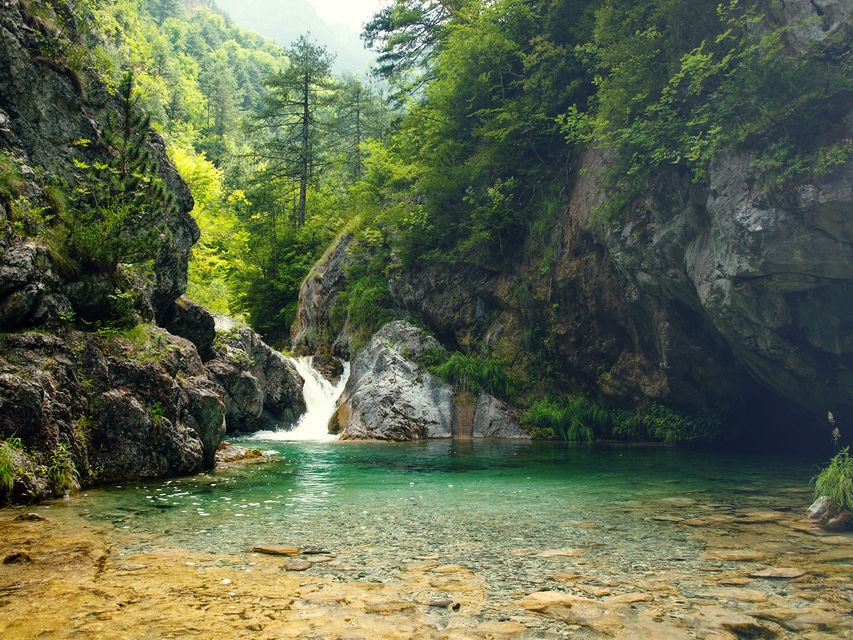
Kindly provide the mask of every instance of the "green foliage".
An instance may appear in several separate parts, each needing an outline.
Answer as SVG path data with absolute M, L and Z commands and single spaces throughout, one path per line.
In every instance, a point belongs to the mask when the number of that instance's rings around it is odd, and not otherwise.
M 582 396 L 574 396 L 560 400 L 540 399 L 534 401 L 522 417 L 522 423 L 530 428 L 535 437 L 550 439 L 557 438 L 567 440 L 590 440 L 594 438 L 609 438 L 621 440 L 651 440 L 668 444 L 715 441 L 720 435 L 720 420 L 713 416 L 689 416 L 657 403 L 637 412 L 621 409 L 608 408 Z
M 582 47 L 598 74 L 592 116 L 572 108 L 563 117 L 564 131 L 570 141 L 588 140 L 593 136 L 619 149 L 622 164 L 612 173 L 610 186 L 618 193 L 608 207 L 612 214 L 623 209 L 645 188 L 660 169 L 671 165 L 688 170 L 696 182 L 705 181 L 710 163 L 723 148 L 738 144 L 756 150 L 756 164 L 770 188 L 830 171 L 850 157 L 850 145 L 839 128 L 853 85 L 844 48 L 831 37 L 812 44 L 806 53 L 796 52 L 786 44 L 789 29 L 776 27 L 762 8 L 770 9 L 767 3 L 700 4 L 668 0 L 651 0 L 639 3 L 622 0 L 598 8 L 593 39 Z
M 720 435 L 721 425 L 719 418 L 713 415 L 697 416 L 690 416 L 658 403 L 653 403 L 639 416 L 649 437 L 670 444 L 679 442 L 712 441 Z
M 149 409 L 149 413 L 153 427 L 158 430 L 162 428 L 165 422 L 165 414 L 163 406 L 160 402 L 154 402 Z
M 460 259 L 494 269 L 514 259 L 523 243 L 528 225 L 542 205 L 542 183 L 564 184 L 566 167 L 575 152 L 563 140 L 557 117 L 577 102 L 586 102 L 592 85 L 575 52 L 574 43 L 589 30 L 589 7 L 582 2 L 531 3 L 519 0 L 501 0 L 497 2 L 415 3 L 400 0 L 380 14 L 366 30 L 367 38 L 379 43 L 390 74 L 427 51 L 422 100 L 412 104 L 384 148 L 371 147 L 371 157 L 382 160 L 384 175 L 405 174 L 409 180 L 389 182 L 380 187 L 379 203 L 396 253 L 406 268 L 411 268 L 420 260 Z M 408 81 L 405 73 L 400 76 L 403 85 Z
M 465 2 L 461 0 L 446 1 L 432 0 L 425 2 L 410 0 L 394 0 L 382 9 L 365 25 L 362 37 L 368 47 L 375 49 L 379 54 L 375 73 L 395 85 L 395 99 L 398 104 L 403 104 L 406 95 L 420 90 L 433 76 L 433 67 L 436 54 L 448 23 Z
M 63 213 L 65 208 L 64 195 L 51 185 L 44 185 L 44 200 L 38 199 L 32 193 L 31 181 L 34 179 L 41 183 L 41 176 L 24 176 L 21 167 L 24 163 L 10 152 L 0 151 L 0 205 L 5 209 L 7 217 L 13 231 L 20 237 L 34 237 L 44 233 L 50 228 L 57 214 Z
M 432 369 L 440 366 L 447 362 L 449 355 L 447 351 L 444 348 L 438 347 L 425 349 L 414 358 L 416 363 L 420 366 L 428 369 Z
M 77 78 L 82 90 L 87 75 L 95 75 L 117 98 L 122 109 L 106 118 L 100 139 L 77 141 L 78 154 L 70 175 L 40 202 L 27 200 L 15 175 L 17 164 L 0 161 L 0 196 L 18 233 L 35 235 L 61 218 L 64 237 L 52 238 L 51 243 L 78 272 L 121 271 L 127 263 L 150 263 L 168 243 L 161 224 L 172 203 L 146 154 L 149 123 L 165 139 L 169 153 L 192 190 L 202 238 L 192 252 L 188 294 L 214 310 L 233 315 L 244 314 L 254 327 L 280 345 L 289 333 L 299 286 L 312 265 L 353 214 L 348 186 L 362 170 L 361 148 L 372 137 L 381 136 L 389 118 L 375 90 L 351 78 L 342 83 L 328 74 L 329 53 L 301 38 L 287 52 L 257 35 L 239 29 L 215 9 L 164 0 L 75 0 L 60 3 L 32 0 L 25 7 L 47 57 Z M 124 306 L 122 297 L 115 297 L 97 308 Z M 300 92 L 305 69 L 312 75 L 307 92 Z M 255 119 L 269 107 L 270 120 Z M 116 281 L 119 295 L 129 290 Z M 295 129 L 284 122 L 296 116 Z M 79 318 L 94 323 L 101 318 Z
M 8 503 L 11 498 L 11 494 L 16 476 L 17 472 L 17 466 L 14 459 L 14 454 L 19 454 L 23 452 L 23 444 L 19 437 L 11 437 L 0 442 L 0 505 Z
M 295 221 L 298 227 L 305 225 L 309 184 L 313 181 L 316 166 L 320 161 L 320 149 L 321 131 L 328 126 L 320 115 L 324 106 L 329 103 L 331 83 L 330 71 L 334 56 L 323 46 L 310 42 L 306 36 L 302 36 L 286 50 L 289 63 L 285 68 L 267 77 L 265 84 L 268 90 L 263 100 L 263 107 L 257 115 L 255 131 L 264 133 L 259 151 L 267 164 L 264 178 L 289 178 L 299 185 Z
M 170 157 L 189 187 L 195 204 L 192 214 L 198 223 L 201 233 L 199 241 L 193 246 L 189 268 L 187 295 L 210 310 L 227 315 L 236 313 L 235 296 L 235 285 L 239 274 L 248 268 L 245 257 L 249 252 L 249 231 L 240 224 L 239 212 L 251 205 L 242 189 L 229 190 L 226 186 L 224 171 L 208 159 L 204 153 L 198 153 L 190 147 L 175 145 L 170 150 Z
M 47 476 L 50 489 L 54 495 L 59 495 L 79 487 L 79 475 L 71 453 L 64 443 L 60 443 L 52 450 L 49 462 L 47 468 Z
M 828 499 L 832 510 L 837 511 L 853 511 L 853 459 L 849 454 L 849 447 L 844 447 L 831 460 L 828 466 L 823 469 L 811 480 L 815 487 L 815 499 L 823 496 Z
M 82 446 L 87 447 L 91 441 L 92 436 L 97 427 L 97 423 L 94 417 L 90 415 L 82 415 L 76 421 L 74 430 L 75 438 Z M 91 387 L 91 382 L 89 384 Z
M 134 89 L 134 75 L 129 71 L 124 76 L 118 90 L 120 112 L 107 119 L 100 144 L 104 145 L 106 162 L 75 160 L 76 174 L 75 198 L 66 218 L 67 233 L 66 242 L 74 257 L 82 263 L 114 274 L 120 263 L 139 263 L 154 259 L 167 239 L 163 221 L 174 207 L 173 198 L 155 172 L 153 152 L 148 143 L 149 121 L 138 109 L 138 98 Z
M 506 372 L 504 364 L 496 358 L 466 355 L 459 352 L 454 352 L 442 363 L 428 368 L 445 381 L 457 387 L 463 392 L 477 393 L 482 390 L 499 397 L 507 398 L 511 396 L 514 391 L 512 383 Z
M 346 288 L 338 296 L 331 310 L 331 316 L 336 328 L 341 331 L 345 328 L 350 337 L 350 348 L 354 353 L 365 344 L 372 334 L 385 324 L 398 318 L 388 287 L 388 281 L 379 264 L 381 258 L 374 257 L 373 262 L 357 262 L 347 270 Z
M 546 399 L 535 400 L 522 417 L 522 424 L 528 427 L 535 437 L 545 439 L 557 438 L 569 441 L 590 441 L 594 439 L 596 433 L 607 421 L 606 411 L 596 404 L 580 396 L 574 396 L 559 402 Z

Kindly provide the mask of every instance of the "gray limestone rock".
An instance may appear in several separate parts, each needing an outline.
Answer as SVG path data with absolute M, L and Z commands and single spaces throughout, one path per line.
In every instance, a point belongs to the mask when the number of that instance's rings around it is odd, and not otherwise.
M 474 414 L 472 436 L 478 438 L 530 439 L 530 433 L 522 429 L 516 413 L 511 406 L 485 392 L 481 392 L 477 398 L 476 409 Z
M 216 380 L 226 390 L 227 424 L 228 432 L 249 432 L 291 424 L 306 410 L 302 394 L 303 380 L 289 361 L 281 354 L 264 343 L 258 335 L 247 327 L 242 326 L 221 334 L 213 358 L 205 364 Z
M 340 335 L 334 335 L 330 314 L 339 293 L 343 291 L 346 285 L 346 268 L 353 263 L 349 252 L 352 235 L 342 235 L 317 263 L 303 282 L 300 289 L 297 317 L 292 328 L 292 348 L 297 355 L 306 355 L 320 352 L 330 347 L 334 354 L 345 359 L 349 358 L 349 341 L 345 325 Z
M 351 374 L 330 425 L 330 430 L 344 440 L 365 439 L 400 441 L 451 437 L 455 416 L 452 391 L 449 386 L 422 369 L 411 359 L 426 350 L 440 348 L 438 342 L 418 328 L 403 322 L 392 322 L 380 329 L 357 355 L 352 367 Z

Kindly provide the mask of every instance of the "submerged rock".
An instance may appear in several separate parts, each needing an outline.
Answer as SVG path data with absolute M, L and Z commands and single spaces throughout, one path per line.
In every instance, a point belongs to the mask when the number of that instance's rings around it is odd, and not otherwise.
M 309 569 L 313 566 L 313 563 L 307 560 L 292 558 L 287 558 L 282 564 L 282 568 L 286 571 L 305 571 Z
M 793 567 L 772 567 L 762 570 L 749 573 L 749 577 L 767 579 L 793 579 L 801 577 L 808 573 L 806 570 Z
M 265 460 L 264 454 L 259 449 L 251 449 L 230 443 L 226 442 L 221 442 L 218 447 L 216 453 L 216 464 L 238 462 L 256 462 Z
M 297 556 L 303 551 L 302 547 L 293 545 L 262 545 L 253 547 L 253 552 L 269 555 L 288 556 Z
M 330 432 L 339 434 L 341 440 L 366 439 L 398 441 L 450 437 L 452 433 L 455 413 L 452 390 L 448 385 L 419 367 L 412 359 L 428 349 L 440 349 L 438 342 L 418 328 L 403 322 L 396 321 L 388 324 L 378 331 L 358 354 L 352 366 L 352 372 L 330 423 Z

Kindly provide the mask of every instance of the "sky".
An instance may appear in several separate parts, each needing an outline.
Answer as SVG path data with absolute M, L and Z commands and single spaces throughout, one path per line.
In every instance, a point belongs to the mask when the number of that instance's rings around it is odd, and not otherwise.
M 308 0 L 320 17 L 329 22 L 345 25 L 353 31 L 360 32 L 363 23 L 370 19 L 385 3 L 381 0 Z
M 238 25 L 261 34 L 273 40 L 283 47 L 289 46 L 299 37 L 307 33 L 311 39 L 325 46 L 337 56 L 332 70 L 336 73 L 350 73 L 360 76 L 367 73 L 375 60 L 375 53 L 366 50 L 360 36 L 363 23 L 368 21 L 383 6 L 392 0 L 216 0 L 216 6 L 227 13 Z

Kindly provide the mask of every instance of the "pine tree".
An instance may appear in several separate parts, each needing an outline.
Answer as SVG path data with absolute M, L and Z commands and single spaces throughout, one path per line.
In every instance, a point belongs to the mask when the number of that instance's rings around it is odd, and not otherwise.
M 263 109 L 257 117 L 254 129 L 268 134 L 261 151 L 275 178 L 288 177 L 298 182 L 298 201 L 296 211 L 296 221 L 298 228 L 305 224 L 308 187 L 320 158 L 319 140 L 322 130 L 328 126 L 320 117 L 320 110 L 332 100 L 331 65 L 335 57 L 323 46 L 311 43 L 306 36 L 302 36 L 286 51 L 289 63 L 286 68 L 269 76 L 265 83 L 269 91 Z
M 72 254 L 80 263 L 113 273 L 121 263 L 139 263 L 154 259 L 164 240 L 163 220 L 174 205 L 173 198 L 156 172 L 156 163 L 149 141 L 150 119 L 139 110 L 135 93 L 133 72 L 127 72 L 119 85 L 117 95 L 117 110 L 108 116 L 99 141 L 97 159 L 88 162 L 75 159 L 77 172 L 76 199 L 69 212 L 67 242 Z M 87 141 L 82 146 L 96 146 Z

